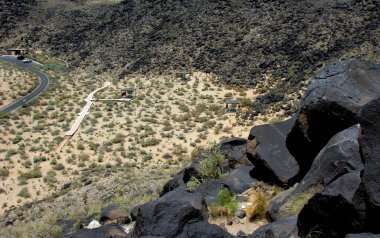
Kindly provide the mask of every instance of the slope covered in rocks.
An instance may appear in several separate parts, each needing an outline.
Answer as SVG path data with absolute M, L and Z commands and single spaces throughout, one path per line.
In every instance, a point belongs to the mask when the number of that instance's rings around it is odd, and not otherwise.
M 331 58 L 352 58 L 374 61 L 379 59 L 379 21 L 380 5 L 378 1 L 335 0 L 331 1 L 314 0 L 300 1 L 270 1 L 266 0 L 250 1 L 203 1 L 199 0 L 181 1 L 177 0 L 163 1 L 137 1 L 133 0 L 115 1 L 41 1 L 35 6 L 32 1 L 7 1 L 2 11 L 12 17 L 15 5 L 22 13 L 29 10 L 29 15 L 21 18 L 9 17 L 1 20 L 7 29 L 0 36 L 2 49 L 15 45 L 31 47 L 68 60 L 72 66 L 88 67 L 98 73 L 106 71 L 114 73 L 120 78 L 135 72 L 161 73 L 182 68 L 212 72 L 219 76 L 225 83 L 236 85 L 258 87 L 264 95 L 260 103 L 266 105 L 283 100 L 285 95 L 299 90 L 303 86 L 299 83 L 312 74 L 315 68 Z

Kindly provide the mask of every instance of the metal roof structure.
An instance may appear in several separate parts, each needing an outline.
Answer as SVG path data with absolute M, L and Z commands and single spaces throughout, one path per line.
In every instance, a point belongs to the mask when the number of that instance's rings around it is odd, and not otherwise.
M 229 104 L 240 104 L 241 103 L 240 100 L 235 100 L 229 99 L 224 101 L 226 102 L 224 103 Z
M 185 70 L 179 70 L 175 72 L 177 75 L 182 75 L 189 74 L 192 72 Z
M 11 51 L 18 51 L 18 50 L 22 51 L 26 51 L 28 49 L 24 48 L 10 48 L 6 50 Z
M 124 88 L 126 89 L 121 89 L 122 93 L 123 92 L 133 93 L 135 90 L 135 88 Z

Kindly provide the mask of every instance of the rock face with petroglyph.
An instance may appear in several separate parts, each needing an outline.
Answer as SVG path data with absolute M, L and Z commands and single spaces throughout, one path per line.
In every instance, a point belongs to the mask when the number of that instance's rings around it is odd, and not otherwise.
M 363 106 L 371 100 L 377 98 L 380 93 L 380 67 L 378 64 L 362 62 L 351 60 L 349 61 L 334 61 L 327 65 L 315 78 L 310 84 L 306 93 L 305 98 L 300 107 L 296 121 L 287 138 L 286 143 L 290 152 L 295 158 L 300 166 L 302 174 L 305 174 L 309 169 L 315 157 L 331 137 L 337 133 L 359 122 L 359 115 Z
M 291 183 L 291 179 L 295 178 L 299 171 L 299 167 L 297 162 L 287 149 L 285 142 L 288 134 L 294 123 L 295 119 L 288 119 L 286 121 L 257 126 L 252 128 L 248 137 L 247 154 L 248 157 L 256 167 L 256 172 L 261 175 L 257 175 L 266 181 L 271 180 L 282 185 Z

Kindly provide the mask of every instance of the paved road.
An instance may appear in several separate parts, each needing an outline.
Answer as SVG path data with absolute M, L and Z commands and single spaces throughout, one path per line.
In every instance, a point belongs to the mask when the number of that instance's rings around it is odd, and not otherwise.
M 41 80 L 40 84 L 34 91 L 27 95 L 15 101 L 11 104 L 1 109 L 0 112 L 5 113 L 9 113 L 17 109 L 23 105 L 31 101 L 35 98 L 39 96 L 41 93 L 43 91 L 48 87 L 50 79 L 47 75 L 33 68 L 33 66 L 39 65 L 38 64 L 34 62 L 30 63 L 25 63 L 16 59 L 16 57 L 12 56 L 2 56 L 1 55 L 0 60 L 12 63 L 18 65 L 19 67 L 31 72 L 37 75 Z

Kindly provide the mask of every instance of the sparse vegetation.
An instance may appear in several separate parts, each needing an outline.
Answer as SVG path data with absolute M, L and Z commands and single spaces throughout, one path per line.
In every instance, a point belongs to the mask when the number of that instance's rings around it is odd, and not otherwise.
M 238 207 L 238 204 L 234 197 L 233 193 L 226 188 L 221 188 L 217 196 L 218 202 L 213 202 L 210 207 L 209 210 L 211 217 L 215 218 L 221 216 L 225 217 L 229 217 L 234 215 Z
M 289 214 L 289 216 L 291 216 L 299 213 L 301 210 L 311 197 L 312 197 L 318 192 L 320 188 L 318 187 L 311 187 L 311 188 L 290 198 L 281 208 L 281 211 L 285 213 L 283 214 Z
M 249 202 L 253 203 L 252 204 L 246 208 L 246 213 L 247 219 L 251 221 L 256 220 L 254 219 L 260 220 L 265 218 L 265 214 L 269 201 L 268 197 L 266 195 L 263 191 L 259 190 L 257 191 L 256 191 L 254 195 L 250 197 Z
M 25 198 L 30 198 L 30 194 L 28 190 L 26 189 L 28 188 L 23 187 L 18 194 L 18 196 Z
M 9 169 L 7 168 L 0 168 L 0 177 L 5 177 L 9 176 Z

